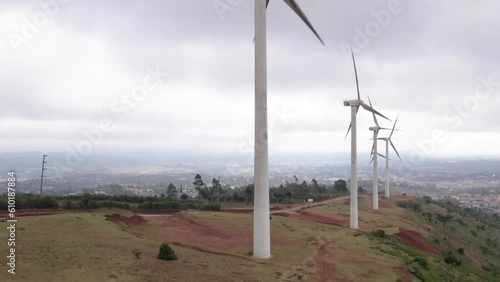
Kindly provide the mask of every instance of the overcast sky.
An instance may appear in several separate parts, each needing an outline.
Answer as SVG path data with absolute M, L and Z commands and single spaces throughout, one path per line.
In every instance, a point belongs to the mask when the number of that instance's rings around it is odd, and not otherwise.
M 195 152 L 230 155 L 252 155 L 254 108 L 254 52 L 253 48 L 254 0 L 113 1 L 53 0 L 21 1 L 0 2 L 0 93 L 3 107 L 0 113 L 1 152 L 42 150 L 47 151 L 72 151 L 149 150 Z M 344 138 L 350 119 L 350 110 L 342 101 L 355 98 L 356 92 L 352 62 L 345 50 L 353 45 L 357 62 L 362 100 L 370 96 L 375 108 L 394 121 L 399 116 L 397 127 L 403 130 L 394 134 L 393 140 L 404 159 L 416 160 L 428 156 L 474 156 L 499 155 L 500 53 L 500 3 L 494 0 L 458 1 L 365 0 L 361 1 L 297 0 L 324 41 L 324 47 L 282 0 L 272 0 L 268 9 L 268 104 L 271 129 L 270 154 L 321 154 L 350 152 L 350 141 Z M 358 115 L 359 152 L 370 152 L 372 135 L 368 128 L 374 124 L 371 115 L 361 109 Z M 382 121 L 385 127 L 392 127 L 392 122 Z

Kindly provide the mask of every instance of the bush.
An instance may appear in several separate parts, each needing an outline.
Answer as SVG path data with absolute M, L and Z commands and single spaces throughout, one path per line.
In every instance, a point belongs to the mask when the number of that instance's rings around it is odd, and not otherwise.
M 460 247 L 460 248 L 457 249 L 457 252 L 462 255 L 464 254 L 464 249 Z
M 478 233 L 474 230 L 469 231 L 471 232 L 471 233 L 474 237 L 478 237 Z
M 415 212 L 421 212 L 422 209 L 420 204 L 414 201 L 410 200 L 408 201 L 399 201 L 397 202 L 397 206 L 400 207 L 407 209 L 413 210 Z
M 457 222 L 462 225 L 468 227 L 468 224 L 464 222 L 460 217 L 458 220 L 457 218 Z
M 445 255 L 444 258 L 445 263 L 455 265 L 453 266 L 457 266 L 461 265 L 462 261 L 457 258 L 450 253 L 449 253 Z
M 383 238 L 385 237 L 385 230 L 379 229 L 375 229 L 377 230 L 372 231 L 372 235 L 376 237 Z
M 159 252 L 157 256 L 158 259 L 169 261 L 177 260 L 177 258 L 174 252 L 170 247 L 168 244 L 164 243 L 160 246 Z
M 420 267 L 426 270 L 429 270 L 429 267 L 427 262 L 425 258 L 421 257 L 417 257 L 415 258 L 414 258 L 413 262 L 417 263 Z
M 141 253 L 138 249 L 134 249 L 133 251 L 132 249 L 132 252 L 137 259 L 140 259 L 141 257 Z
M 276 205 L 277 206 L 275 206 L 271 209 L 276 210 L 281 210 L 281 207 Z

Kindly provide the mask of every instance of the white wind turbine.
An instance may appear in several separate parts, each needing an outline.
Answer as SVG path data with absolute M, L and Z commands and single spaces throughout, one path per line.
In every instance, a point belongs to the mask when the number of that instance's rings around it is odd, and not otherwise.
M 389 143 L 402 163 L 402 160 L 398 152 L 391 139 L 392 136 L 396 126 L 398 118 L 396 118 L 396 119 L 390 134 L 389 137 L 378 138 L 378 140 L 382 140 L 386 142 L 386 157 L 385 155 L 386 161 L 385 182 L 385 197 L 390 197 L 389 186 L 390 186 L 389 181 L 390 183 L 389 176 Z
M 379 209 L 378 190 L 378 156 L 386 157 L 378 153 L 377 148 L 377 142 L 378 134 L 380 130 L 391 130 L 388 128 L 384 128 L 379 125 L 376 115 L 372 111 L 373 121 L 374 119 L 375 126 L 369 128 L 370 131 L 373 131 L 373 138 L 372 153 L 371 151 L 372 157 L 370 164 L 373 162 L 373 209 Z M 370 107 L 373 107 L 370 99 L 368 96 Z
M 255 0 L 255 113 L 254 170 L 254 220 L 253 243 L 253 255 L 257 258 L 270 258 L 270 222 L 269 199 L 269 178 L 268 155 L 268 135 L 267 112 L 267 68 L 266 35 L 266 9 L 270 0 Z M 311 30 L 321 42 L 324 45 L 323 41 L 298 5 L 294 0 L 283 0 L 303 21 Z
M 360 106 L 366 110 L 382 117 L 388 120 L 389 119 L 363 102 L 360 97 L 359 85 L 356 66 L 354 55 L 351 49 L 355 75 L 357 92 L 357 99 L 354 100 L 344 101 L 344 106 L 348 106 L 351 107 L 351 123 L 348 129 L 346 136 L 347 137 L 352 126 L 351 139 L 351 184 L 350 207 L 350 229 L 358 229 L 358 196 L 357 191 L 358 187 L 357 172 L 357 140 L 356 119 L 356 115 L 358 111 Z

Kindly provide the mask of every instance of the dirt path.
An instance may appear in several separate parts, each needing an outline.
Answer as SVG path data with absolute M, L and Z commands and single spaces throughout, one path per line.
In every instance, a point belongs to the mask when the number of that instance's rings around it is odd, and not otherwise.
M 350 198 L 350 196 L 341 196 L 343 197 L 338 197 L 318 202 L 309 203 L 305 203 L 302 205 L 295 206 L 288 208 L 280 210 L 274 210 L 269 213 L 273 214 L 285 212 L 295 212 L 305 208 L 313 208 L 311 207 L 332 203 L 339 202 Z

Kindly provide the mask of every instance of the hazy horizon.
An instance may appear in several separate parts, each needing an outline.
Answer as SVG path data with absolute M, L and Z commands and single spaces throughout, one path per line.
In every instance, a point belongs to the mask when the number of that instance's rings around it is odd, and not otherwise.
M 0 129 L 4 136 L 0 142 L 2 152 L 65 152 L 67 158 L 76 153 L 83 161 L 96 153 L 144 151 L 183 156 L 210 155 L 253 161 L 254 99 L 253 6 L 251 1 L 235 1 L 223 11 L 212 2 L 191 0 L 134 2 L 61 1 L 58 5 L 47 6 L 37 1 L 3 1 L 0 6 L 0 59 L 3 81 L 0 85 L 0 96 L 9 105 L 0 114 Z M 349 154 L 350 140 L 344 138 L 350 119 L 350 110 L 341 103 L 355 97 L 356 91 L 352 63 L 346 49 L 351 45 L 356 55 L 362 99 L 367 102 L 369 95 L 375 108 L 394 121 L 398 116 L 398 127 L 404 131 L 395 132 L 393 140 L 406 164 L 417 165 L 429 158 L 481 157 L 500 156 L 495 144 L 500 144 L 498 116 L 495 106 L 499 103 L 500 71 L 498 67 L 500 43 L 495 27 L 500 25 L 499 2 L 483 0 L 478 3 L 411 1 L 364 1 L 353 3 L 320 0 L 298 2 L 326 43 L 324 48 L 300 20 L 280 1 L 272 1 L 268 9 L 268 92 L 269 100 L 270 156 L 289 155 L 321 156 L 334 161 L 336 154 Z M 372 117 L 365 111 L 358 113 L 358 147 L 360 159 L 370 152 Z M 380 119 L 382 126 L 391 127 L 391 122 Z

